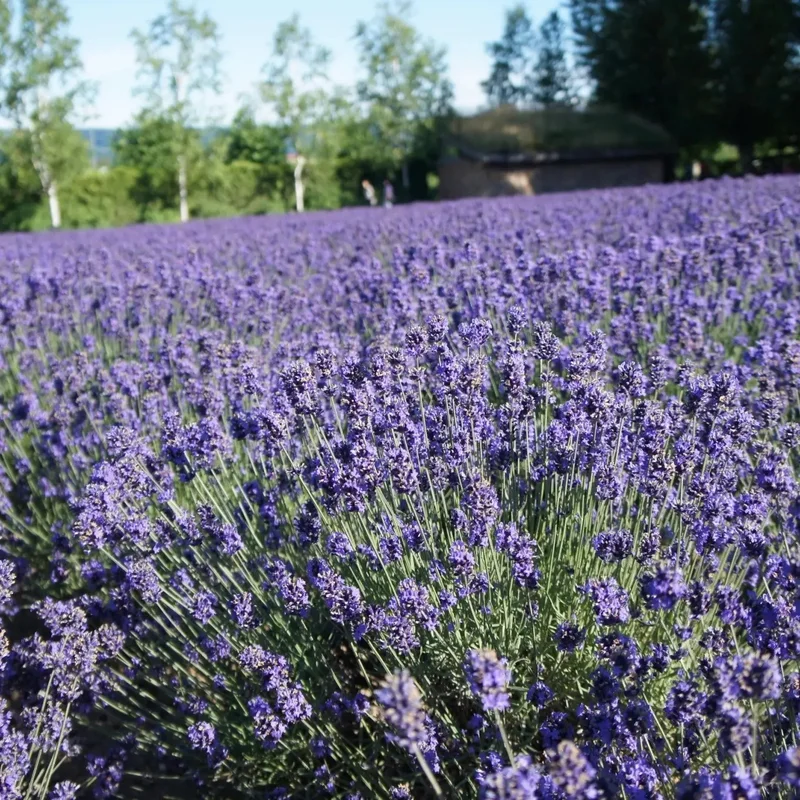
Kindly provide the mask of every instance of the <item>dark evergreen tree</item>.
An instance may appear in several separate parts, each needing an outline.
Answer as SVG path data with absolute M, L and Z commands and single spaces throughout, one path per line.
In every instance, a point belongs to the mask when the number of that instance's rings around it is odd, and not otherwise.
M 531 96 L 536 104 L 547 107 L 554 105 L 572 105 L 574 101 L 573 81 L 568 62 L 565 43 L 565 25 L 557 11 L 552 11 L 540 27 L 538 54 L 532 78 Z
M 798 19 L 798 5 L 796 0 L 711 0 L 711 41 L 715 71 L 715 131 L 718 138 L 738 145 L 743 169 L 747 171 L 752 167 L 754 147 L 765 140 L 781 140 L 791 133 L 786 123 L 798 117 L 792 107 L 796 98 L 794 57 L 796 50 Z
M 531 19 L 522 5 L 518 5 L 506 12 L 505 28 L 501 40 L 487 44 L 487 51 L 492 59 L 491 74 L 481 85 L 491 105 L 520 104 L 532 101 L 530 76 L 535 54 L 535 34 Z
M 594 84 L 595 100 L 639 115 L 663 126 L 683 147 L 697 147 L 710 140 L 711 124 L 713 68 L 706 0 L 569 0 L 579 61 Z

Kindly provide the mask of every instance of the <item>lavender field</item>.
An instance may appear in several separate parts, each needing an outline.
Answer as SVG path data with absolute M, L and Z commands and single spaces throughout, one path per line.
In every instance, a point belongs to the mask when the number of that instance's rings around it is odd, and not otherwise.
M 371 798 L 791 800 L 800 790 L 800 179 L 786 177 L 447 204 L 0 239 L 0 555 L 0 798 L 78 797 Z

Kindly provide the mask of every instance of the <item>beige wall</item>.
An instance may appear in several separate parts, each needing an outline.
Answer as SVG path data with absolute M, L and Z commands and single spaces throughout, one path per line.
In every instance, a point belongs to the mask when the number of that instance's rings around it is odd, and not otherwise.
M 476 196 L 496 196 L 522 194 L 526 195 L 583 189 L 638 185 L 664 182 L 664 163 L 659 159 L 643 159 L 634 161 L 601 161 L 578 164 L 560 163 L 522 169 L 486 167 L 479 163 L 465 160 L 454 160 L 441 164 L 439 170 L 440 183 L 439 196 L 443 199 Z

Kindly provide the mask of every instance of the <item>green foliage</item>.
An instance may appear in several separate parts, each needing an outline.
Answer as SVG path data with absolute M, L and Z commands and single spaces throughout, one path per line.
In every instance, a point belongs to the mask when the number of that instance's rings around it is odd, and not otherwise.
M 8 4 L 4 2 L 0 17 L 0 43 L 4 52 L 0 64 L 8 68 L 3 83 L 5 109 L 19 131 L 27 131 L 24 151 L 33 166 L 43 191 L 49 195 L 51 222 L 55 228 L 61 225 L 58 185 L 76 174 L 84 167 L 86 152 L 85 144 L 78 146 L 72 123 L 82 104 L 89 99 L 92 87 L 79 77 L 82 67 L 78 40 L 68 35 L 69 16 L 61 0 L 25 0 L 21 5 L 17 37 L 11 34 L 12 14 Z
M 715 133 L 720 139 L 735 142 L 739 147 L 744 169 L 750 168 L 756 143 L 772 136 L 784 136 L 791 130 L 792 108 L 794 75 L 792 60 L 796 50 L 800 8 L 794 0 L 751 0 L 747 4 L 737 0 L 711 0 L 712 35 L 711 42 L 715 71 Z
M 425 128 L 430 128 L 440 116 L 449 112 L 453 93 L 452 84 L 447 76 L 446 51 L 431 41 L 425 40 L 409 21 L 410 5 L 400 1 L 397 5 L 381 4 L 377 16 L 369 23 L 362 22 L 357 26 L 356 37 L 360 63 L 365 76 L 357 83 L 358 98 L 366 105 L 368 118 L 383 146 L 387 148 L 396 167 L 402 166 L 412 153 L 415 140 Z
M 40 176 L 36 168 L 34 134 L 25 130 L 15 130 L 5 135 L 0 143 L 0 201 L 3 211 L 0 217 L 0 230 L 29 230 L 49 228 L 52 224 L 51 212 L 43 202 L 43 189 Z M 80 133 L 65 122 L 50 129 L 48 139 L 61 142 L 61 150 L 54 153 L 48 166 L 59 178 L 60 207 L 67 201 L 67 187 L 81 178 L 89 168 L 88 148 Z M 61 218 L 61 224 L 68 225 L 69 212 L 65 210 Z
M 491 74 L 481 85 L 491 105 L 500 106 L 508 104 L 523 103 L 531 99 L 530 71 L 533 65 L 536 41 L 532 22 L 523 5 L 517 5 L 506 12 L 505 26 L 501 39 L 487 45 L 486 50 L 492 61 Z
M 330 56 L 329 50 L 314 44 L 309 30 L 301 26 L 299 17 L 296 13 L 288 20 L 279 24 L 274 36 L 271 58 L 264 66 L 262 71 L 265 77 L 259 88 L 263 101 L 270 107 L 294 148 L 298 151 L 305 149 L 304 132 L 316 123 L 325 115 L 328 101 L 328 94 L 325 87 Z
M 286 132 L 278 126 L 260 124 L 255 121 L 253 110 L 246 106 L 238 111 L 228 132 L 226 160 L 230 162 L 237 161 L 246 161 L 266 168 L 279 164 L 285 164 Z
M 11 0 L 0 0 L 0 101 L 16 128 L 0 145 L 0 229 L 37 229 L 60 221 L 60 196 L 65 226 L 95 226 L 212 216 L 281 212 L 297 206 L 318 209 L 363 203 L 362 179 L 379 188 L 387 177 L 396 185 L 399 200 L 433 200 L 437 190 L 436 169 L 445 141 L 488 152 L 615 147 L 679 148 L 685 163 L 712 153 L 720 141 L 731 141 L 747 170 L 758 152 L 777 151 L 800 142 L 800 1 L 791 0 L 568 0 L 577 66 L 590 81 L 593 94 L 584 111 L 576 112 L 576 82 L 565 24 L 557 10 L 545 18 L 537 33 L 524 4 L 507 9 L 502 37 L 486 46 L 492 62 L 490 76 L 481 84 L 493 110 L 466 120 L 453 118 L 445 50 L 423 36 L 411 22 L 411 5 L 403 0 L 382 2 L 372 20 L 359 22 L 354 37 L 361 73 L 353 89 L 332 86 L 327 76 L 331 53 L 316 42 L 296 14 L 278 25 L 256 94 L 237 114 L 228 130 L 205 134 L 204 99 L 221 91 L 219 33 L 214 20 L 177 0 L 166 0 L 166 10 L 143 29 L 134 31 L 140 93 L 146 102 L 132 125 L 115 136 L 113 167 L 107 174 L 90 170 L 85 144 L 73 125 L 92 88 L 82 80 L 77 40 L 70 36 L 65 0 L 20 0 L 18 20 Z M 266 105 L 271 123 L 256 121 L 256 101 Z M 288 161 L 288 153 L 301 157 L 302 170 Z
M 42 198 L 41 185 L 29 157 L 28 135 L 22 131 L 13 131 L 4 135 L 0 143 L 0 210 L 0 230 L 7 231 L 29 230 L 31 220 L 37 212 Z
M 286 159 L 286 135 L 282 127 L 257 123 L 254 118 L 252 109 L 245 107 L 238 112 L 227 135 L 226 144 L 225 162 L 232 167 L 236 164 L 247 164 L 255 168 L 256 180 L 255 196 L 250 203 L 259 209 L 274 210 L 284 210 L 290 206 L 293 189 L 292 170 Z M 266 213 L 265 210 L 252 213 Z
M 198 102 L 206 92 L 218 93 L 221 89 L 219 67 L 222 55 L 219 49 L 219 36 L 216 24 L 208 15 L 200 15 L 190 6 L 181 5 L 177 0 L 169 0 L 167 12 L 154 19 L 146 31 L 135 29 L 130 33 L 136 48 L 140 83 L 137 92 L 145 95 L 148 109 L 172 120 L 183 131 L 199 121 Z
M 336 175 L 339 184 L 342 203 L 346 205 L 354 205 L 363 203 L 362 179 L 367 179 L 376 187 L 386 178 L 395 178 L 396 163 L 391 151 L 380 136 L 378 128 L 372 120 L 351 114 L 340 119 L 339 130 L 341 146 L 337 162 Z
M 566 35 L 565 26 L 558 12 L 554 10 L 541 25 L 539 36 L 539 50 L 533 73 L 531 95 L 535 104 L 542 106 L 564 105 L 568 106 L 574 104 L 574 90 L 572 84 L 572 77 L 567 58 L 565 42 Z
M 134 223 L 137 219 L 138 210 L 131 197 L 131 191 L 137 177 L 137 171 L 131 167 L 118 166 L 108 170 L 88 170 L 64 184 L 61 195 L 63 207 L 63 225 L 68 228 L 101 227 L 119 226 Z
M 262 70 L 265 77 L 259 88 L 261 98 L 276 119 L 285 141 L 299 160 L 296 173 L 292 177 L 296 210 L 303 211 L 305 203 L 306 164 L 312 163 L 311 170 L 319 175 L 331 174 L 334 167 L 329 162 L 335 152 L 335 132 L 331 132 L 338 100 L 337 94 L 328 87 L 327 69 L 330 59 L 330 51 L 314 43 L 309 30 L 301 26 L 299 16 L 296 14 L 278 26 L 274 36 L 271 57 Z M 310 202 L 322 202 L 321 207 L 331 207 L 332 194 L 318 185 L 311 190 Z
M 208 15 L 200 15 L 190 6 L 181 5 L 177 0 L 169 0 L 167 12 L 153 20 L 146 32 L 135 30 L 130 34 L 136 46 L 140 84 L 137 91 L 146 96 L 146 113 L 170 122 L 172 137 L 157 144 L 159 160 L 167 147 L 177 165 L 177 181 L 174 188 L 178 191 L 181 221 L 188 219 L 188 170 L 196 136 L 194 131 L 201 119 L 200 102 L 207 94 L 218 94 L 221 90 L 219 36 L 216 24 Z
M 178 198 L 178 166 L 174 143 L 179 127 L 177 123 L 165 116 L 157 116 L 143 111 L 131 127 L 120 131 L 114 142 L 115 163 L 135 168 L 138 174 L 131 191 L 132 199 L 139 209 L 139 219 L 143 221 L 151 219 L 154 211 L 177 208 Z M 184 145 L 197 158 L 200 148 L 199 138 L 196 133 L 190 131 Z
M 570 0 L 573 28 L 580 62 L 595 84 L 594 93 L 597 101 L 637 114 L 664 127 L 683 147 L 698 147 L 710 138 L 711 89 L 713 74 L 707 15 L 700 0 L 666 0 L 644 3 L 639 0 L 617 0 L 609 4 L 603 0 Z

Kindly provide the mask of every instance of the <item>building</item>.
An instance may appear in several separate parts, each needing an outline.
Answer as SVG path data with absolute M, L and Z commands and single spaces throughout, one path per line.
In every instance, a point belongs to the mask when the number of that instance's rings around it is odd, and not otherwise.
M 529 195 L 582 189 L 603 188 L 659 183 L 671 180 L 674 173 L 676 150 L 670 139 L 662 129 L 636 117 L 602 109 L 583 111 L 568 109 L 550 109 L 538 111 L 521 111 L 513 107 L 502 107 L 471 117 L 453 119 L 446 136 L 445 154 L 439 162 L 439 195 L 441 199 L 522 194 Z

